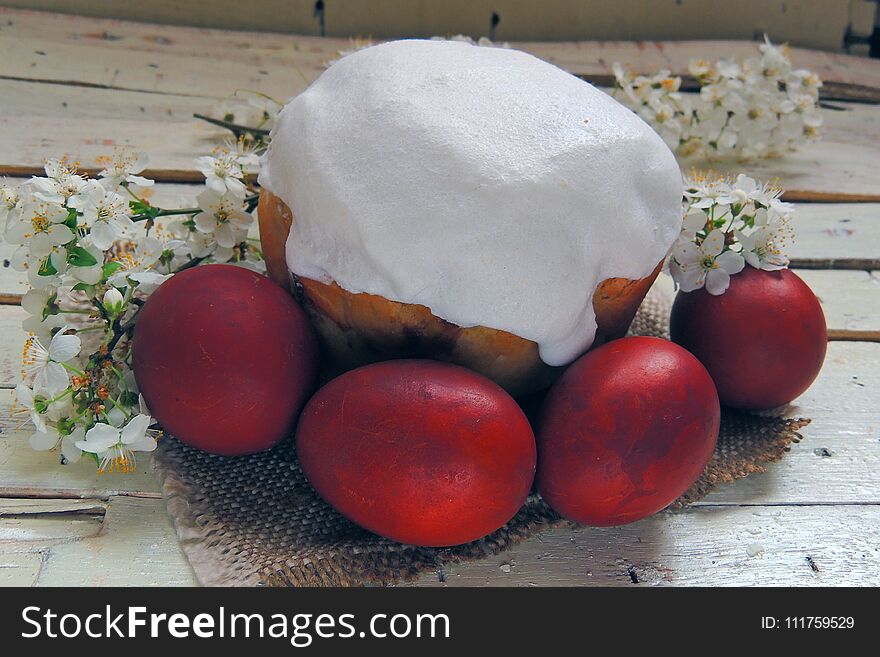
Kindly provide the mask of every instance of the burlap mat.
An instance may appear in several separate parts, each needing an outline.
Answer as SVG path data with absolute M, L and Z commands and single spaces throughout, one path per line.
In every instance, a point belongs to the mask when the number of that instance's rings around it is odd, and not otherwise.
M 171 437 L 160 441 L 154 460 L 160 477 L 162 491 L 182 547 L 202 585 L 335 586 L 396 583 L 436 569 L 451 561 L 473 559 L 495 554 L 550 527 L 565 524 L 537 495 L 532 495 L 517 515 L 506 525 L 486 538 L 459 547 L 438 549 L 400 545 L 372 535 L 340 516 L 316 495 L 298 468 L 291 439 L 270 451 L 247 457 L 227 458 L 208 455 L 188 447 Z M 764 470 L 767 462 L 779 460 L 800 437 L 797 431 L 810 420 L 723 411 L 719 441 L 714 456 L 699 480 L 671 506 L 674 510 L 702 498 L 716 486 Z M 655 286 L 641 307 L 630 332 L 636 335 L 653 335 L 668 338 L 669 297 Z

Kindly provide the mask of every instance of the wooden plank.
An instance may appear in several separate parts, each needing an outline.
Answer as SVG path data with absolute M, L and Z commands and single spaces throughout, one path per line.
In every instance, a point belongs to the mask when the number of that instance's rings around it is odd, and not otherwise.
M 103 516 L 106 506 L 106 501 L 95 499 L 42 499 L 0 498 L 0 516 L 11 516 L 58 514 L 87 514 Z
M 196 580 L 177 542 L 176 536 L 162 500 L 139 499 L 124 497 L 112 497 L 109 501 L 101 532 L 97 535 L 53 546 L 46 551 L 41 570 L 35 584 L 41 586 L 190 586 L 196 585 Z
M 0 345 L 0 388 L 13 388 L 21 378 L 21 357 L 26 335 L 21 326 L 22 321 L 29 315 L 19 306 L 11 305 L 0 306 L 0 335 L 4 336 Z
M 9 36 L 41 44 L 47 41 L 64 45 L 75 45 L 94 48 L 113 53 L 114 60 L 133 62 L 132 52 L 143 59 L 155 56 L 176 58 L 180 60 L 195 59 L 238 63 L 231 73 L 259 74 L 269 66 L 289 71 L 300 70 L 306 79 L 311 80 L 323 71 L 327 62 L 339 57 L 339 51 L 351 48 L 353 40 L 346 38 L 324 38 L 311 36 L 209 29 L 81 17 L 62 14 L 25 11 L 0 7 L 0 38 Z M 92 78 L 93 71 L 76 72 L 73 67 L 63 68 L 64 76 L 79 84 L 103 84 L 101 78 Z M 192 89 L 181 88 L 181 93 L 193 93 Z M 241 67 L 250 67 L 250 73 Z
M 0 501 L 4 508 L 21 510 L 17 515 L 0 517 L 0 585 L 39 586 L 101 586 L 195 585 L 195 579 L 178 545 L 176 537 L 162 500 L 110 497 L 108 501 L 51 499 L 43 500 L 17 499 Z M 95 513 L 83 513 L 88 508 L 94 509 Z
M 111 58 L 102 46 L 76 43 L 56 43 L 46 40 L 24 39 L 4 33 L 0 35 L 0 76 L 7 79 L 37 81 L 110 89 L 118 89 L 206 97 L 225 97 L 240 88 L 259 92 L 283 99 L 300 92 L 325 68 L 319 63 L 306 73 L 292 60 L 279 65 L 255 66 L 232 59 L 218 59 L 211 57 L 183 57 L 162 52 L 143 53 L 138 51 L 116 50 Z
M 548 531 L 504 553 L 483 560 L 446 566 L 441 575 L 428 573 L 413 584 L 421 586 L 560 586 L 755 585 L 812 586 L 821 585 L 877 585 L 880 553 L 880 508 L 874 505 L 843 506 L 721 507 L 692 507 L 678 513 L 663 513 L 631 525 L 615 528 L 562 528 Z M 47 540 L 5 545 L 0 553 L 0 582 L 6 569 L 19 568 L 18 580 L 42 586 L 94 586 L 195 585 L 195 579 L 178 546 L 161 501 L 112 498 L 102 533 L 62 543 Z
M 440 577 L 437 573 L 426 574 L 415 583 L 422 586 L 635 586 L 695 585 L 702 586 L 803 586 L 880 585 L 880 506 L 717 507 L 692 507 L 678 513 L 662 513 L 628 526 L 613 528 L 553 529 L 501 554 L 478 561 L 447 566 Z
M 0 546 L 0 587 L 33 586 L 39 574 L 43 557 L 42 553 L 6 553 Z
M 876 276 L 877 272 L 826 270 L 797 270 L 796 272 L 811 288 L 819 299 L 825 313 L 831 340 L 857 340 L 880 341 L 880 279 Z
M 295 65 L 308 77 L 321 69 L 325 61 L 336 57 L 339 50 L 350 48 L 348 38 L 329 38 L 261 32 L 232 31 L 143 23 L 0 8 L 0 35 L 10 35 L 35 42 L 49 41 L 61 44 L 95 45 L 109 50 L 172 55 L 182 58 L 200 57 L 215 60 L 233 60 L 255 68 L 275 63 Z M 667 68 L 677 74 L 687 74 L 687 64 L 692 58 L 708 57 L 744 58 L 756 55 L 758 43 L 751 41 L 696 40 L 682 41 L 554 41 L 545 42 L 521 41 L 512 44 L 558 65 L 580 76 L 605 84 L 611 79 L 611 64 L 618 60 L 636 71 L 645 73 Z M 832 91 L 834 96 L 861 97 L 859 93 L 880 88 L 880 66 L 868 58 L 793 48 L 792 53 L 795 66 L 813 69 L 826 80 L 826 91 Z M 590 9 L 590 23 L 596 27 L 596 13 Z M 499 39 L 509 40 L 501 31 Z M 242 25 L 237 15 L 236 26 Z
M 0 80 L 0 92 L 6 100 L 0 123 L 0 172 L 13 175 L 38 174 L 46 158 L 68 156 L 69 160 L 79 162 L 83 168 L 98 169 L 97 158 L 112 154 L 115 147 L 126 146 L 148 152 L 151 156 L 151 167 L 147 174 L 165 180 L 200 180 L 200 175 L 194 168 L 194 159 L 202 154 L 208 154 L 231 133 L 193 118 L 193 113 L 209 113 L 217 102 L 212 99 L 137 92 L 107 90 L 28 82 Z
M 796 267 L 874 269 L 880 265 L 880 205 L 872 203 L 866 204 L 814 204 L 802 203 L 796 205 L 794 224 L 796 238 L 790 254 Z
M 52 517 L 32 516 L 10 517 L 0 517 L 0 549 L 6 549 L 13 544 L 17 547 L 28 544 L 36 544 L 42 547 L 53 544 L 78 540 L 83 538 L 97 536 L 101 530 L 102 524 L 101 517 L 78 514 L 67 515 L 59 514 Z

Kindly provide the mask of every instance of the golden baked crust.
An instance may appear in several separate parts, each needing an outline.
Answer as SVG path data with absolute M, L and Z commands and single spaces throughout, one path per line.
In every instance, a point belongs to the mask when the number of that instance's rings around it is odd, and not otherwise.
M 277 283 L 294 291 L 312 320 L 331 365 L 338 372 L 364 364 L 392 358 L 432 358 L 461 364 L 485 375 L 515 395 L 527 394 L 548 386 L 564 368 L 546 366 L 540 358 L 537 343 L 508 332 L 481 326 L 462 328 L 433 315 L 427 306 L 392 301 L 377 295 L 348 292 L 335 283 L 328 284 L 291 275 L 286 264 L 285 244 L 293 218 L 285 203 L 264 189 L 261 193 L 258 213 L 262 246 L 269 276 Z M 641 302 L 662 267 L 658 265 L 650 276 L 636 281 L 619 278 L 604 280 L 592 297 L 598 328 L 593 346 L 624 336 Z

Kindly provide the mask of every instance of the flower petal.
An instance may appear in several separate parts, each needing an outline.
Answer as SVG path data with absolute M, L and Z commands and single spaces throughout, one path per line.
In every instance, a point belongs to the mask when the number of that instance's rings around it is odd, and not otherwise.
M 150 424 L 151 420 L 150 416 L 139 414 L 133 418 L 122 428 L 121 439 L 124 444 L 129 445 L 138 441 L 143 438 Z
M 731 275 L 738 273 L 744 268 L 745 264 L 743 256 L 741 254 L 731 251 L 726 251 L 717 257 L 715 261 L 717 267 Z
M 690 242 L 685 242 L 676 246 L 673 254 L 676 261 L 683 266 L 696 265 L 702 258 L 702 254 L 699 248 L 694 244 Z
M 137 439 L 136 441 L 126 444 L 127 448 L 133 451 L 146 452 L 151 452 L 155 450 L 157 446 L 156 440 L 150 436 L 144 435 Z
M 121 231 L 115 222 L 97 221 L 91 229 L 90 236 L 94 245 L 102 251 L 109 249 Z
M 23 383 L 19 383 L 15 389 L 16 400 L 23 406 L 28 409 L 34 409 L 34 395 L 32 390 L 28 386 Z
M 39 370 L 35 377 L 33 385 L 35 392 L 46 393 L 47 396 L 54 397 L 66 389 L 69 385 L 69 378 L 67 372 L 63 366 L 55 362 L 48 362 Z
M 217 225 L 214 235 L 216 241 L 219 246 L 225 248 L 232 248 L 237 242 L 235 238 L 235 234 L 230 224 Z
M 715 296 L 723 294 L 727 289 L 729 287 L 730 277 L 728 273 L 721 269 L 713 269 L 707 273 L 705 281 L 705 287 L 707 292 Z
M 684 227 L 691 232 L 696 232 L 702 230 L 705 226 L 708 220 L 706 213 L 700 209 L 691 207 L 685 216 L 684 221 Z
M 29 442 L 32 449 L 39 451 L 44 451 L 54 448 L 58 441 L 58 434 L 54 431 L 50 433 L 48 432 L 37 431 L 30 436 Z
M 73 434 L 63 437 L 61 443 L 61 448 L 62 456 L 69 462 L 74 463 L 79 461 L 83 452 L 76 444 L 81 436 L 81 429 L 80 431 L 80 435 L 76 436 Z
M 81 349 L 81 340 L 78 336 L 66 334 L 67 328 L 60 330 L 52 339 L 49 348 L 49 356 L 52 360 L 60 363 L 68 361 L 78 355 Z
M 684 292 L 690 292 L 702 288 L 705 282 L 705 270 L 699 267 L 691 267 L 683 271 L 680 283 L 680 289 Z
M 84 441 L 76 441 L 76 446 L 82 450 L 94 453 L 98 453 L 105 451 L 118 443 L 120 438 L 119 430 L 108 424 L 102 423 L 98 423 L 86 432 Z
M 701 245 L 701 249 L 704 254 L 710 256 L 716 256 L 722 252 L 725 242 L 725 233 L 719 229 L 716 228 L 709 233 Z
M 62 245 L 67 243 L 74 239 L 74 234 L 66 225 L 60 224 L 52 224 L 48 230 L 48 235 L 50 240 L 53 245 Z
M 154 184 L 154 180 L 148 179 L 140 176 L 134 175 L 129 175 L 125 178 L 127 182 L 143 187 L 149 187 Z
M 90 267 L 70 267 L 69 272 L 73 277 L 82 282 L 91 285 L 97 284 L 102 278 L 102 266 L 92 266 Z

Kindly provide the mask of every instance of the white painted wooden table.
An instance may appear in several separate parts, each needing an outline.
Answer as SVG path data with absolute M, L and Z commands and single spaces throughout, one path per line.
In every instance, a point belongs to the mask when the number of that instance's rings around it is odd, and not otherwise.
M 845 99 L 880 100 L 880 62 L 794 50 L 795 63 L 821 72 L 835 107 L 824 112 L 828 128 L 825 139 L 784 160 L 763 162 L 749 169 L 764 177 L 780 177 L 797 207 L 798 242 L 793 255 L 802 275 L 821 298 L 829 323 L 828 359 L 817 382 L 790 410 L 814 418 L 787 457 L 764 473 L 727 485 L 681 513 L 663 513 L 624 528 L 553 530 L 501 555 L 422 577 L 420 585 L 721 585 L 744 584 L 799 585 L 880 584 L 880 210 L 880 107 Z M 67 154 L 87 167 L 119 142 L 149 150 L 162 201 L 191 203 L 199 177 L 192 158 L 209 150 L 222 134 L 191 118 L 241 87 L 286 98 L 302 90 L 347 43 L 331 39 L 239 33 L 129 23 L 0 9 L 0 173 L 23 176 L 38 172 L 43 158 Z M 61 468 L 56 454 L 33 452 L 6 412 L 19 371 L 22 277 L 7 267 L 0 270 L 0 478 L 0 585 L 192 585 L 196 582 L 178 546 L 155 480 L 145 467 L 129 476 L 99 475 L 86 463 Z M 689 57 L 751 54 L 753 43 L 583 44 L 522 44 L 526 48 L 598 83 L 608 81 L 610 63 L 618 59 L 645 73 L 666 66 L 683 73 Z M 0 244 L 0 258 L 8 258 L 12 249 Z

